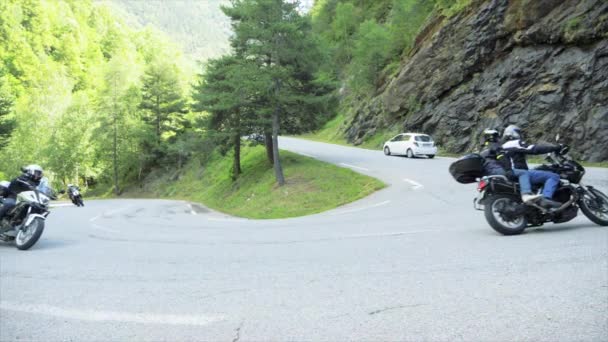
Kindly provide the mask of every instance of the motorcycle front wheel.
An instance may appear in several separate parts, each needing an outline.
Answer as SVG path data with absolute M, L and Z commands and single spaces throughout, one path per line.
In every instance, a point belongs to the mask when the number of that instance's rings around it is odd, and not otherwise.
M 486 200 L 485 205 L 484 212 L 486 220 L 494 230 L 504 235 L 514 235 L 521 234 L 525 229 L 527 225 L 527 220 L 523 214 L 516 214 L 518 208 L 521 204 L 514 196 L 502 195 L 494 195 Z
M 42 234 L 44 227 L 45 221 L 39 217 L 35 217 L 29 225 L 20 230 L 17 234 L 15 238 L 15 243 L 16 247 L 20 250 L 26 250 L 33 246 L 39 239 Z
M 579 201 L 579 205 L 581 209 L 585 216 L 593 222 L 599 225 L 604 226 L 608 226 L 608 197 L 600 191 L 594 188 L 588 187 L 586 192 L 584 193 Z

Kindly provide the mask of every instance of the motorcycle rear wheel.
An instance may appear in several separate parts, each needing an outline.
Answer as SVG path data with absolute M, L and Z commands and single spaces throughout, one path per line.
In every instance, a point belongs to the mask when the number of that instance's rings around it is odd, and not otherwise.
M 527 226 L 527 221 L 524 215 L 522 215 L 514 219 L 507 218 L 502 212 L 503 206 L 518 205 L 520 204 L 516 197 L 507 195 L 494 195 L 486 200 L 484 210 L 485 217 L 487 221 L 494 230 L 504 235 L 517 235 L 522 233 Z
M 595 223 L 601 226 L 608 226 L 608 197 L 600 191 L 594 188 L 587 188 L 587 190 L 593 194 L 594 198 L 587 193 L 583 194 L 579 202 L 580 207 L 585 216 L 590 220 Z
M 42 234 L 44 227 L 45 221 L 39 217 L 35 217 L 32 221 L 25 229 L 19 231 L 15 239 L 15 244 L 18 250 L 26 250 L 32 247 L 39 239 Z

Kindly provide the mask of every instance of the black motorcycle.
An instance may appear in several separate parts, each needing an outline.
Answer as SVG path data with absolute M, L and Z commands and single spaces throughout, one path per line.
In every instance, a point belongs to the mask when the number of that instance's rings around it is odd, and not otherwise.
M 68 187 L 68 195 L 73 204 L 77 206 L 84 206 L 84 202 L 82 198 L 82 195 L 77 187 L 71 186 L 73 187 Z
M 486 220 L 494 230 L 505 235 L 514 235 L 522 233 L 528 227 L 540 226 L 547 222 L 560 223 L 567 222 L 577 217 L 579 207 L 585 216 L 595 223 L 602 226 L 608 226 L 608 197 L 596 188 L 580 183 L 586 171 L 583 166 L 568 156 L 567 150 L 560 153 L 555 152 L 547 155 L 546 159 L 547 163 L 539 166 L 535 169 L 553 172 L 560 175 L 560 183 L 552 199 L 562 204 L 556 208 L 546 208 L 534 202 L 525 204 L 522 202 L 520 188 L 518 183 L 500 175 L 488 176 L 482 176 L 484 159 L 479 154 L 472 154 L 462 157 L 450 166 L 450 172 L 457 181 L 464 183 L 478 182 L 477 190 L 480 194 L 474 200 L 475 209 L 484 211 Z M 542 186 L 535 186 L 532 191 L 539 191 Z

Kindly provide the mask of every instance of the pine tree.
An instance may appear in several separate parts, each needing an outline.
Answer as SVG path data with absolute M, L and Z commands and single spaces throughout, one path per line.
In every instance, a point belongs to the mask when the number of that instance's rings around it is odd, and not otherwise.
M 283 185 L 285 181 L 279 157 L 278 135 L 282 133 L 299 133 L 310 129 L 317 122 L 323 101 L 327 88 L 314 83 L 314 78 L 319 56 L 317 45 L 311 38 L 311 29 L 309 20 L 299 14 L 297 2 L 290 2 L 283 0 L 233 0 L 230 7 L 223 7 L 223 12 L 231 18 L 234 35 L 231 41 L 236 57 L 248 60 L 256 64 L 258 72 L 267 82 L 263 88 L 265 95 L 260 97 L 263 101 L 257 109 L 257 113 L 264 118 L 261 122 L 267 122 L 264 131 L 267 137 L 271 133 L 271 145 L 267 138 L 267 148 L 271 149 L 276 179 L 279 185 Z
M 148 67 L 143 78 L 142 99 L 141 106 L 147 113 L 146 118 L 149 124 L 153 126 L 155 134 L 157 146 L 160 146 L 163 132 L 171 130 L 171 120 L 179 124 L 185 112 L 185 102 L 179 82 L 178 75 L 178 70 L 176 65 L 161 61 L 157 61 Z
M 205 72 L 201 77 L 193 95 L 194 103 L 193 108 L 198 111 L 204 111 L 210 114 L 207 121 L 207 126 L 210 131 L 215 133 L 215 137 L 226 142 L 227 147 L 234 147 L 232 175 L 234 180 L 242 172 L 240 164 L 241 136 L 254 132 L 259 125 L 264 126 L 255 115 L 263 96 L 262 88 L 268 82 L 263 79 L 264 74 L 260 74 L 255 64 L 249 61 L 240 59 L 233 56 L 226 56 L 221 58 L 210 61 Z

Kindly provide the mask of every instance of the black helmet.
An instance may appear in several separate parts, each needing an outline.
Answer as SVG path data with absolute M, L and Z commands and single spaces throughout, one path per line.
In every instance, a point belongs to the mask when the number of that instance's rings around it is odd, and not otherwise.
M 43 175 L 43 170 L 40 166 L 35 164 L 31 164 L 23 168 L 23 172 L 29 179 L 33 181 L 38 182 L 42 179 Z
M 488 128 L 483 131 L 482 134 L 483 143 L 496 142 L 500 141 L 499 140 L 499 133 L 496 129 L 492 129 Z
M 508 140 L 514 140 L 521 139 L 522 137 L 522 132 L 520 128 L 518 126 L 514 125 L 510 125 L 505 128 L 505 129 L 503 133 L 503 137 Z

